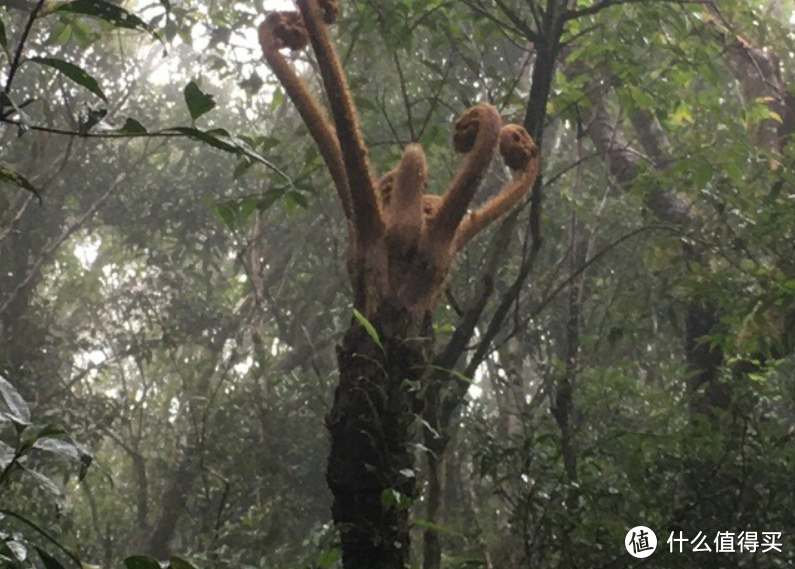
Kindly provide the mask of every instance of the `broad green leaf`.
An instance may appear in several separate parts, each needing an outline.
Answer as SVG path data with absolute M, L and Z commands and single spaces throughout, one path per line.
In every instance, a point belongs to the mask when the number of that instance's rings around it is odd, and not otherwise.
M 309 203 L 305 195 L 299 192 L 295 191 L 291 191 L 286 193 L 285 197 L 293 201 L 299 206 L 304 209 L 306 209 L 309 207 Z
M 260 196 L 252 195 L 243 198 L 235 199 L 212 205 L 213 211 L 219 219 L 225 223 L 229 229 L 233 230 L 237 228 L 239 224 L 244 222 L 257 210 Z
M 285 191 L 285 187 L 279 187 L 275 188 L 272 188 L 266 191 L 258 201 L 257 208 L 260 211 L 266 211 L 284 195 Z
M 88 90 L 107 102 L 107 99 L 98 82 L 82 68 L 74 64 L 61 59 L 44 57 L 33 57 L 28 60 L 56 69 L 70 79 Z
M 191 81 L 184 89 L 184 97 L 191 116 L 194 121 L 214 108 L 216 105 L 213 95 L 208 94 L 203 92 L 195 82 Z
M 132 118 L 127 118 L 122 126 L 117 131 L 118 133 L 123 134 L 146 134 L 147 132 L 146 128 L 138 121 Z
M 123 28 L 144 31 L 159 39 L 158 35 L 142 20 L 137 16 L 117 5 L 101 0 L 75 0 L 71 2 L 62 4 L 55 8 L 54 12 L 61 12 L 72 13 L 97 18 L 108 22 L 118 27 Z
M 32 447 L 65 456 L 74 460 L 79 460 L 80 456 L 80 453 L 76 447 L 71 442 L 53 438 L 46 437 L 37 439 Z
M 284 194 L 282 204 L 286 212 L 291 216 L 295 215 L 296 212 L 299 207 L 304 209 L 308 209 L 308 201 L 304 195 L 295 191 L 289 191 Z
M 60 22 L 50 28 L 50 41 L 62 45 L 66 45 L 72 37 L 72 32 L 73 28 L 71 25 Z
M 169 569 L 196 569 L 196 567 L 192 564 L 186 560 L 178 556 L 171 556 L 170 559 Z
M 67 434 L 62 428 L 52 425 L 47 425 L 42 427 L 37 434 L 37 438 L 42 438 L 49 437 Z
M 126 569 L 163 569 L 162 565 L 155 559 L 151 557 L 138 555 L 140 556 L 133 556 L 127 557 L 124 561 L 124 565 Z
M 34 194 L 40 203 L 42 200 L 38 189 L 30 183 L 27 179 L 17 172 L 4 166 L 0 165 L 0 180 L 17 186 L 26 190 Z
M 20 423 L 29 424 L 30 420 L 30 411 L 26 402 L 16 389 L 0 374 L 0 395 L 5 402 L 8 411 L 6 414 L 11 416 L 12 419 Z
M 377 331 L 370 321 L 361 313 L 357 309 L 353 309 L 354 316 L 359 323 L 378 346 L 383 350 L 384 348 L 381 342 Z

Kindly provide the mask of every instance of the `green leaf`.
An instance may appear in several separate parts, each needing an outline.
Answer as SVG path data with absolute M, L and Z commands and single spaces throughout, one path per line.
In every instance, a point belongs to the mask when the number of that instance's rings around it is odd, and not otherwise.
M 0 395 L 4 401 L 8 410 L 7 414 L 16 422 L 25 424 L 29 424 L 30 420 L 30 410 L 25 400 L 6 378 L 0 375 Z
M 75 0 L 75 1 L 63 4 L 56 7 L 54 12 L 59 12 L 72 13 L 97 18 L 108 22 L 118 27 L 122 28 L 145 31 L 154 37 L 159 40 L 158 35 L 142 20 L 137 16 L 117 5 L 101 0 Z
M 339 550 L 335 548 L 331 548 L 323 551 L 319 553 L 315 561 L 315 566 L 319 569 L 328 569 L 335 566 L 339 558 Z
M 38 449 L 68 457 L 76 461 L 80 459 L 80 453 L 75 445 L 68 441 L 47 437 L 39 437 L 32 446 Z
M 361 313 L 356 309 L 354 307 L 353 312 L 354 316 L 359 323 L 365 330 L 366 332 L 381 349 L 383 352 L 384 348 L 381 342 L 377 331 L 370 321 Z M 383 494 L 382 497 L 383 500 Z
M 234 138 L 226 131 L 222 129 L 213 129 L 205 131 L 192 127 L 173 127 L 160 132 L 168 133 L 172 132 L 181 134 L 187 137 L 204 143 L 221 150 L 259 162 L 277 173 L 286 180 L 290 180 L 288 176 L 273 164 L 242 142 Z
M 281 139 L 269 136 L 265 136 L 260 142 L 259 145 L 260 151 L 264 152 L 276 147 L 281 144 Z
M 234 230 L 247 220 L 258 208 L 260 196 L 254 195 L 250 195 L 245 197 L 225 201 L 212 206 L 212 210 L 215 214 L 230 230 Z
M 194 121 L 214 108 L 216 104 L 213 96 L 203 92 L 195 82 L 191 81 L 184 89 L 184 97 L 188 107 L 191 116 Z
M 43 562 L 45 569 L 65 569 L 63 565 L 54 557 L 39 547 L 35 546 L 36 550 Z
M 270 110 L 275 111 L 279 106 L 284 97 L 284 94 L 281 88 L 276 88 L 273 93 L 270 104 Z
M 213 205 L 212 210 L 215 215 L 231 230 L 235 230 L 237 209 L 231 201 Z
M 141 123 L 136 120 L 132 118 L 127 118 L 122 126 L 117 131 L 118 133 L 123 134 L 136 134 L 134 135 L 143 134 L 147 134 L 147 130 Z
M 405 510 L 412 506 L 412 501 L 408 496 L 392 488 L 387 488 L 382 491 L 380 497 L 381 504 L 383 508 L 388 510 L 390 509 Z
M 37 438 L 41 438 L 67 434 L 62 428 L 52 425 L 47 425 L 42 427 L 37 434 Z
M 308 201 L 304 195 L 296 191 L 289 191 L 285 193 L 284 192 L 282 204 L 288 215 L 293 216 L 299 207 L 306 209 L 308 208 Z
M 285 191 L 284 187 L 269 188 L 257 202 L 257 209 L 260 211 L 266 211 L 284 195 Z
M 384 509 L 389 510 L 397 504 L 397 492 L 389 488 L 382 490 L 380 497 L 380 501 L 381 505 Z
M 126 569 L 163 569 L 162 565 L 155 559 L 148 556 L 129 556 L 124 561 L 124 565 Z
M 288 198 L 301 208 L 306 209 L 309 207 L 309 203 L 305 195 L 299 192 L 295 191 L 291 191 L 286 193 L 285 198 Z
M 186 560 L 178 556 L 170 556 L 170 562 L 169 569 L 196 569 L 196 567 L 192 564 Z
M 42 202 L 41 196 L 38 189 L 34 186 L 25 178 L 17 172 L 1 165 L 0 166 L 0 180 L 22 188 L 34 194 L 40 203 Z
M 56 58 L 38 57 L 34 57 L 29 60 L 45 66 L 51 67 L 57 70 L 76 83 L 84 87 L 102 99 L 107 103 L 107 99 L 98 82 L 84 70 L 75 64 Z

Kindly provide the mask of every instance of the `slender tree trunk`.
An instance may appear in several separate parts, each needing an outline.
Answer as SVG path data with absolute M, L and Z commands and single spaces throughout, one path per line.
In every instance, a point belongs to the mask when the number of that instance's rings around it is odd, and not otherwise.
M 430 315 L 417 313 L 397 304 L 383 301 L 371 322 L 376 334 L 354 320 L 338 349 L 340 378 L 327 424 L 331 437 L 331 450 L 328 463 L 327 481 L 333 495 L 332 516 L 341 536 L 343 564 L 346 569 L 403 569 L 409 561 L 409 505 L 416 495 L 414 447 L 421 404 L 421 381 L 429 360 L 432 341 Z
M 427 430 L 425 438 L 425 444 L 429 451 L 427 455 L 427 467 L 428 465 L 425 519 L 434 524 L 440 523 L 445 479 L 447 458 L 446 453 L 450 441 L 449 428 L 440 429 L 439 406 L 439 383 L 435 381 L 427 396 L 424 418 L 433 431 Z M 439 569 L 441 565 L 441 556 L 442 552 L 439 534 L 432 526 L 425 530 L 423 537 L 423 569 Z
M 172 552 L 171 542 L 176 535 L 177 526 L 180 519 L 185 512 L 191 490 L 196 479 L 200 473 L 199 466 L 189 457 L 185 457 L 173 473 L 168 485 L 161 497 L 161 511 L 152 531 L 147 548 L 147 552 L 154 557 L 161 560 L 168 559 Z

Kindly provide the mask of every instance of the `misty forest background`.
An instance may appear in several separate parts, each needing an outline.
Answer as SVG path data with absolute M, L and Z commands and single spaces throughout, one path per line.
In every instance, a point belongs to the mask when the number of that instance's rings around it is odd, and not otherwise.
M 622 546 L 627 529 L 641 523 L 656 530 L 661 549 L 645 567 L 792 567 L 795 561 L 795 149 L 795 7 L 791 0 L 652 1 L 612 0 L 347 0 L 332 32 L 347 72 L 374 164 L 385 172 L 410 140 L 423 143 L 433 172 L 450 176 L 458 163 L 449 143 L 451 126 L 462 109 L 478 101 L 492 101 L 508 120 L 522 123 L 533 105 L 531 77 L 552 76 L 543 125 L 532 125 L 542 151 L 543 211 L 534 229 L 528 203 L 461 253 L 434 319 L 438 357 L 470 391 L 443 433 L 418 419 L 418 481 L 427 490 L 427 458 L 435 436 L 449 439 L 440 476 L 441 508 L 428 507 L 426 492 L 412 505 L 414 564 L 427 568 L 636 567 Z M 199 568 L 334 567 L 339 564 L 324 475 L 328 444 L 324 423 L 336 381 L 335 346 L 351 319 L 351 297 L 344 264 L 345 230 L 328 174 L 297 114 L 262 62 L 255 28 L 270 9 L 290 9 L 290 3 L 190 1 L 102 2 L 0 1 L 0 137 L 0 567 L 68 567 L 75 561 L 116 568 L 133 554 L 164 560 L 177 554 Z M 781 531 L 782 553 L 667 554 L 666 538 L 681 530 L 686 537 L 728 531 Z M 476 202 L 498 189 L 508 174 L 496 160 Z M 311 85 L 319 86 L 312 59 L 305 53 L 293 57 Z

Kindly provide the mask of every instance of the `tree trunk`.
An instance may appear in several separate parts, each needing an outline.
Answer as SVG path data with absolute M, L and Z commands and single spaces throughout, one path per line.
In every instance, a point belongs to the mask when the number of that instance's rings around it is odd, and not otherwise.
M 161 512 L 152 532 L 146 549 L 148 554 L 160 560 L 167 560 L 172 553 L 172 541 L 176 535 L 178 523 L 185 512 L 192 487 L 200 472 L 199 466 L 193 461 L 192 457 L 184 457 L 172 475 L 161 497 Z
M 347 569 L 403 569 L 409 562 L 409 507 L 416 494 L 414 448 L 421 403 L 421 380 L 428 364 L 432 342 L 432 327 L 429 313 L 419 314 L 397 303 L 383 301 L 371 321 L 375 333 L 356 320 L 352 323 L 338 349 L 340 378 L 327 424 L 331 437 L 331 448 L 327 471 L 327 481 L 333 495 L 332 515 L 336 526 L 340 529 L 343 565 Z

